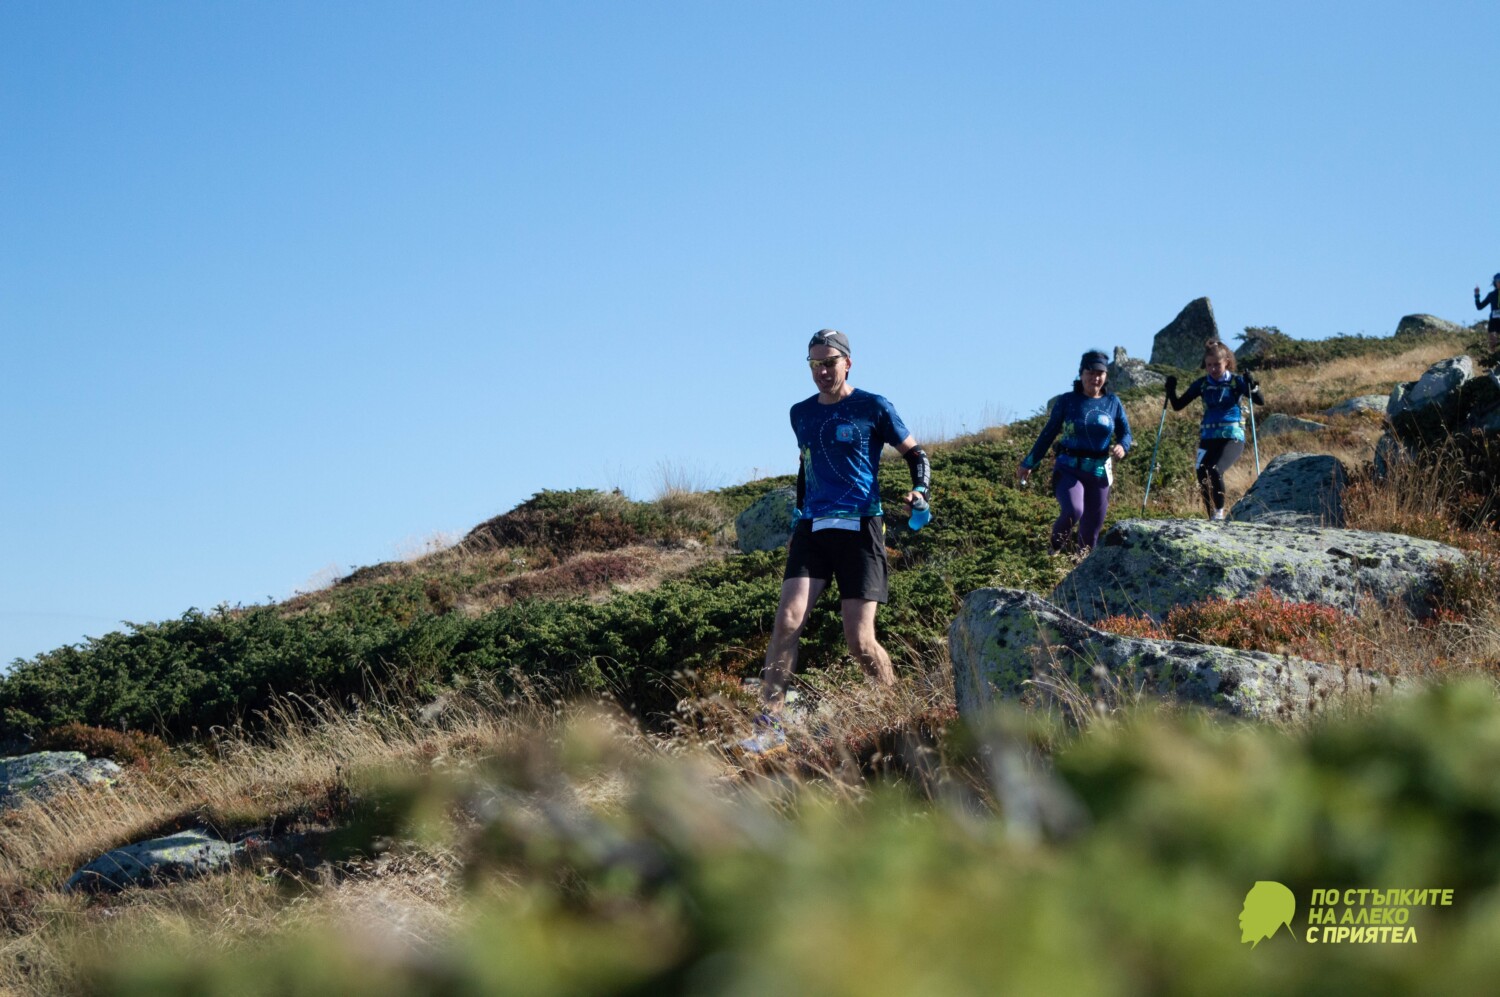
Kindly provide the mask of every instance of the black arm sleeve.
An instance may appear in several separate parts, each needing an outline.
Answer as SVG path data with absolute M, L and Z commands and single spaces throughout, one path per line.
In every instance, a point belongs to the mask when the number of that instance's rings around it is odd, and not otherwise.
M 1174 411 L 1180 411 L 1201 395 L 1203 378 L 1199 378 L 1194 381 L 1183 395 L 1178 397 L 1173 393 L 1168 393 L 1167 398 Z
M 799 510 L 804 507 L 806 486 L 805 468 L 800 458 L 796 484 L 796 506 Z
M 1497 295 L 1500 295 L 1500 291 L 1492 291 L 1481 300 L 1477 290 L 1475 294 L 1475 304 L 1477 310 L 1481 310 L 1496 303 Z
M 930 465 L 929 458 L 920 446 L 915 446 L 903 455 L 909 466 L 913 490 L 921 489 L 925 492 L 930 486 Z
M 1242 375 L 1246 389 L 1244 392 L 1251 400 L 1256 405 L 1264 406 L 1266 404 L 1260 389 L 1260 384 L 1249 373 Z

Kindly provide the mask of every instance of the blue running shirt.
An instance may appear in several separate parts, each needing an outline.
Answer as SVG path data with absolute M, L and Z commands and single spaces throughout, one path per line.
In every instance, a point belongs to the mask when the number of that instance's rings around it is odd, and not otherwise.
M 1226 439 L 1244 441 L 1245 437 L 1240 399 L 1249 395 L 1246 377 L 1236 373 L 1227 373 L 1223 379 L 1217 381 L 1206 375 L 1195 380 L 1174 408 L 1182 406 L 1200 396 L 1205 404 L 1200 427 L 1200 439 Z
M 883 514 L 876 475 L 883 446 L 898 446 L 910 434 L 890 402 L 884 397 L 856 388 L 849 396 L 832 405 L 820 404 L 816 395 L 790 407 L 790 420 L 798 443 L 805 480 L 805 494 L 800 516 L 806 519 L 824 518 L 855 519 Z
M 1123 405 L 1113 393 L 1092 399 L 1076 389 L 1053 399 L 1048 420 L 1032 449 L 1022 461 L 1020 466 L 1031 469 L 1039 465 L 1056 439 L 1061 434 L 1056 466 L 1070 468 L 1102 478 L 1108 478 L 1109 447 L 1116 441 L 1128 452 L 1134 442 Z

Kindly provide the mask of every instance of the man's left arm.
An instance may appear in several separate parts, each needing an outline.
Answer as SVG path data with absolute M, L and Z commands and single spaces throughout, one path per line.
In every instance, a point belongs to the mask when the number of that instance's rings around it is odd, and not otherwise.
M 907 435 L 897 446 L 897 450 L 907 462 L 911 476 L 912 487 L 904 497 L 909 511 L 919 494 L 926 496 L 930 487 L 930 462 L 926 453 L 917 443 L 913 436 Z
M 894 446 L 907 463 L 911 474 L 912 486 L 904 497 L 909 512 L 918 495 L 926 496 L 930 486 L 930 461 L 888 400 L 882 397 L 880 401 L 879 431 L 886 441 Z

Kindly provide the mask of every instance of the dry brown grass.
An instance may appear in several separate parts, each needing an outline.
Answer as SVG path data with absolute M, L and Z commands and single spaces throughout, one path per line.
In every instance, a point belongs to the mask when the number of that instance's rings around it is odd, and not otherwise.
M 1345 399 L 1368 394 L 1388 394 L 1396 383 L 1414 380 L 1433 363 L 1449 358 L 1462 351 L 1451 338 L 1415 340 L 1412 349 L 1396 355 L 1345 358 L 1320 364 L 1270 370 L 1258 376 L 1272 410 L 1315 417 L 1317 413 Z
M 497 755 L 525 753 L 554 742 L 570 723 L 594 707 L 553 705 L 536 693 L 523 700 L 504 699 L 492 690 L 479 690 L 422 708 L 388 701 L 346 713 L 333 705 L 285 701 L 269 733 L 254 740 L 228 731 L 205 750 L 184 754 L 173 767 L 131 775 L 114 787 L 68 792 L 5 814 L 0 847 L 0 898 L 7 930 L 0 948 L 0 992 L 76 993 L 75 972 L 93 954 L 116 951 L 133 940 L 175 938 L 216 947 L 243 938 L 329 922 L 340 924 L 376 945 L 428 946 L 464 921 L 465 906 L 458 858 L 442 845 L 408 843 L 389 854 L 338 869 L 317 867 L 292 874 L 304 887 L 288 893 L 285 880 L 246 870 L 156 889 L 127 891 L 109 898 L 64 894 L 61 887 L 70 871 L 108 849 L 195 823 L 229 834 L 249 828 L 304 830 L 320 821 L 332 786 L 360 788 L 402 776 L 434 774 L 467 767 Z M 616 715 L 611 733 L 638 753 L 651 754 L 658 746 Z M 619 789 L 603 779 L 585 788 L 590 806 L 616 804 Z

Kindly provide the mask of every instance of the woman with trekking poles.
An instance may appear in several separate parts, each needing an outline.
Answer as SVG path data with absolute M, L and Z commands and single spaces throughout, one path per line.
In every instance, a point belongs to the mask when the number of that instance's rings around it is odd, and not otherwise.
M 1113 476 L 1112 460 L 1124 458 L 1133 441 L 1125 410 L 1117 397 L 1105 390 L 1109 358 L 1102 352 L 1090 349 L 1081 359 L 1078 377 L 1071 391 L 1055 398 L 1049 418 L 1032 449 L 1018 466 L 1017 477 L 1023 487 L 1061 432 L 1054 468 L 1054 491 L 1061 511 L 1050 532 L 1049 553 L 1059 553 L 1075 536 L 1080 553 L 1093 548 L 1106 515 Z
M 1493 290 L 1481 300 L 1480 296 L 1481 288 L 1477 286 L 1473 289 L 1476 309 L 1490 308 L 1487 326 L 1489 348 L 1493 353 L 1500 344 L 1500 273 L 1496 273 L 1492 279 Z
M 1237 374 L 1234 353 L 1219 340 L 1209 340 L 1205 345 L 1203 366 L 1207 373 L 1194 381 L 1180 398 L 1176 394 L 1176 378 L 1170 375 L 1165 382 L 1166 400 L 1179 412 L 1195 399 L 1202 398 L 1204 405 L 1197 458 L 1196 476 L 1210 520 L 1225 520 L 1225 474 L 1243 453 L 1245 437 L 1240 399 L 1249 396 L 1252 406 L 1265 404 L 1258 385 L 1253 376 Z

